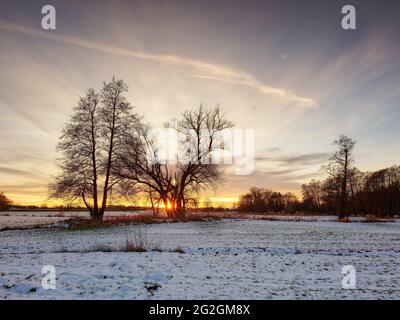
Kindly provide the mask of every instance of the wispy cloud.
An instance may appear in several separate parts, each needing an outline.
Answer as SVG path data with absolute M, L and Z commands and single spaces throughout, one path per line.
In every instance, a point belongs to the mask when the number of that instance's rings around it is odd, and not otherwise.
M 10 175 L 11 176 L 16 177 L 31 178 L 36 179 L 45 176 L 45 174 L 39 170 L 36 169 L 32 170 L 26 170 L 18 169 L 7 167 L 0 166 L 0 174 Z
M 27 175 L 28 173 L 28 171 L 11 168 L 5 167 L 0 167 L 0 173 L 2 173 L 12 175 Z
M 255 161 L 269 161 L 282 163 L 284 165 L 308 165 L 321 164 L 327 161 L 330 157 L 330 153 L 321 152 L 323 153 L 313 153 L 293 155 L 272 156 L 264 155 L 259 155 L 255 157 Z
M 27 112 L 23 108 L 11 107 L 8 105 L 0 101 L 0 107 L 11 110 L 19 115 L 21 118 L 30 123 L 42 132 L 46 134 L 49 134 L 49 131 L 42 125 L 40 121 L 39 121 L 33 117 Z
M 308 108 L 315 108 L 319 106 L 317 101 L 311 98 L 304 97 L 290 90 L 269 85 L 264 83 L 248 72 L 224 65 L 206 62 L 204 61 L 176 55 L 155 54 L 146 52 L 140 52 L 96 42 L 89 41 L 78 37 L 42 31 L 23 25 L 0 20 L 0 29 L 37 37 L 48 40 L 68 44 L 82 48 L 113 55 L 135 59 L 140 59 L 152 61 L 159 63 L 179 66 L 190 69 L 195 72 L 193 77 L 204 79 L 214 80 L 235 85 L 244 86 L 255 90 L 264 95 L 280 99 L 301 107 Z

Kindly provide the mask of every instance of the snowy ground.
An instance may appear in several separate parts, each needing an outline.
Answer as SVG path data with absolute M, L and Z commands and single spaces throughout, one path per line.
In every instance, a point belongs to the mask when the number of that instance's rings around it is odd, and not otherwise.
M 23 229 L 34 228 L 62 222 L 68 220 L 72 218 L 76 218 L 89 217 L 88 211 L 4 211 L 0 213 L 0 230 L 11 229 Z M 105 213 L 105 218 L 112 216 L 130 215 L 141 214 L 146 212 L 144 211 L 111 211 Z
M 110 228 L 74 231 L 59 229 L 13 230 L 0 232 L 0 299 L 98 299 L 315 299 L 400 299 L 400 222 L 376 223 L 340 223 L 328 221 L 310 222 L 294 222 L 235 220 L 164 224 L 141 226 L 118 226 Z M 154 244 L 159 243 L 164 252 L 94 252 L 94 248 L 104 245 L 119 248 L 140 229 Z M 41 286 L 42 277 L 41 270 L 44 265 L 54 265 L 57 273 L 57 290 L 44 290 Z M 352 264 L 357 270 L 357 286 L 356 290 L 342 289 L 342 266 Z M 181 246 L 186 253 L 169 252 Z M 157 288 L 153 292 L 150 287 Z
M 0 216 L 0 230 L 7 229 L 24 229 L 37 227 L 44 226 L 51 224 L 62 222 L 70 219 L 70 217 L 48 217 L 38 216 L 34 217 L 30 216 L 13 216 L 12 218 L 5 216 Z
M 66 221 L 70 219 L 81 218 L 90 218 L 88 211 L 64 211 L 60 210 L 50 211 L 42 211 L 38 210 L 32 211 L 13 211 L 8 211 L 0 212 L 0 230 L 21 229 L 28 229 L 46 227 Z M 299 216 L 293 215 L 286 215 L 272 214 L 265 215 L 247 214 L 247 219 L 261 220 L 292 221 L 308 221 L 312 222 L 337 221 L 337 216 L 323 216 L 303 215 Z M 147 214 L 152 215 L 152 210 L 136 210 L 134 211 L 109 211 L 104 214 L 105 219 L 118 216 L 129 216 Z M 217 218 L 223 218 L 231 213 L 221 212 L 213 212 L 212 214 Z M 365 221 L 367 217 L 351 217 L 351 221 L 356 222 Z M 233 214 L 237 214 L 239 212 L 230 212 Z

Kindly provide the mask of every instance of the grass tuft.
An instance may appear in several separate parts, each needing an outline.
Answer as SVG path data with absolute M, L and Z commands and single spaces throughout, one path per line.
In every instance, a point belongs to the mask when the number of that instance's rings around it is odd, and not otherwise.
M 172 251 L 174 252 L 183 254 L 186 252 L 179 246 L 174 250 Z

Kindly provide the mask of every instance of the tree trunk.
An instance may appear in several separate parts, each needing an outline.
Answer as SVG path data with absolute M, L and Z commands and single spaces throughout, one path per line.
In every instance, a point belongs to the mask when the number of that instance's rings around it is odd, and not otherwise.
M 178 217 L 183 218 L 185 215 L 185 208 L 183 196 L 178 196 L 176 200 L 176 204 L 175 215 Z
M 93 112 L 91 115 L 91 128 L 92 150 L 92 156 L 93 178 L 93 209 L 91 213 L 92 218 L 97 217 L 99 213 L 98 210 L 98 197 L 97 176 L 97 171 L 96 150 L 96 144 L 94 114 Z
M 113 111 L 112 124 L 111 128 L 110 137 L 110 142 L 109 146 L 107 163 L 105 181 L 103 193 L 103 198 L 101 207 L 100 211 L 101 221 L 104 214 L 106 208 L 107 202 L 108 191 L 110 173 L 111 169 L 112 157 L 114 145 L 115 124 L 116 118 L 116 103 L 118 102 L 114 101 Z
M 98 210 L 97 214 L 96 214 L 92 216 L 92 220 L 95 221 L 102 222 L 103 220 L 104 215 L 99 211 Z
M 340 207 L 339 218 L 342 219 L 346 216 L 346 212 L 347 192 L 347 179 L 348 171 L 347 173 L 348 161 L 348 152 L 346 149 L 345 154 L 345 159 L 344 168 L 342 185 L 341 192 L 341 200 Z
M 163 195 L 162 194 L 162 199 L 164 204 L 165 210 L 166 213 L 168 218 L 171 218 L 172 214 L 171 210 L 169 206 L 169 201 L 167 197 Z

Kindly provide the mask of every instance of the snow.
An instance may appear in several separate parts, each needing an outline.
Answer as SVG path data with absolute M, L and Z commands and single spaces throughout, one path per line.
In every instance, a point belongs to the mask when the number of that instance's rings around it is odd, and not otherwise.
M 56 224 L 64 222 L 74 218 L 80 218 L 89 217 L 88 211 L 18 211 L 13 211 L 8 211 L 0 212 L 0 230 L 11 229 L 27 229 L 31 228 L 44 227 L 52 224 Z M 105 214 L 105 218 L 113 216 L 119 216 L 141 214 L 146 211 L 110 211 Z
M 52 224 L 59 223 L 71 219 L 66 217 L 40 217 L 18 216 L 9 217 L 7 216 L 0 216 L 0 230 L 7 229 L 24 229 L 36 227 L 45 226 Z
M 222 220 L 220 221 L 120 226 L 98 229 L 81 230 L 55 229 L 11 230 L 0 232 L 0 299 L 6 299 L 400 299 L 400 222 L 374 223 L 341 223 L 329 221 L 299 222 L 247 220 Z M 162 252 L 98 252 L 92 248 L 104 245 L 117 249 L 124 245 L 126 240 L 134 237 L 139 229 L 153 242 L 161 244 Z M 54 265 L 56 269 L 56 290 L 46 290 L 41 287 L 42 277 L 41 270 L 44 265 Z M 342 289 L 342 267 L 349 264 L 356 266 L 356 290 Z M 177 247 L 181 247 L 185 253 L 173 252 Z

